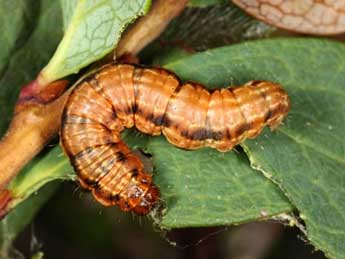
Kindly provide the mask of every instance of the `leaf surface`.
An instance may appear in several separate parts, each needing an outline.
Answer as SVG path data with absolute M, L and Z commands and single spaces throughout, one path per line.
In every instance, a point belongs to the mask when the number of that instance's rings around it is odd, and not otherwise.
M 250 168 L 249 163 L 245 155 L 234 151 L 222 153 L 206 148 L 195 151 L 187 151 L 173 147 L 162 137 L 151 138 L 147 149 L 153 156 L 153 161 L 155 169 L 155 181 L 161 187 L 162 198 L 166 205 L 165 215 L 160 223 L 162 227 L 169 228 L 212 226 L 219 226 L 242 223 L 266 218 L 291 211 L 292 207 L 277 187 L 258 172 Z
M 2 116 L 0 122 L 0 134 L 2 135 L 6 129 L 11 118 L 13 109 L 21 87 L 25 84 L 34 79 L 40 70 L 48 61 L 59 41 L 61 37 L 61 30 L 62 26 L 61 17 L 61 10 L 57 1 L 51 2 L 47 1 L 43 1 L 39 4 L 41 5 L 40 10 L 33 14 L 37 17 L 37 23 L 30 34 L 26 36 L 25 42 L 22 42 L 20 48 L 16 46 L 17 42 L 12 42 L 11 49 L 13 49 L 9 58 L 0 60 L 0 67 L 3 66 L 7 68 L 0 76 L 0 113 Z M 13 13 L 13 20 L 18 20 L 17 16 L 21 16 L 23 13 Z M 6 45 L 6 37 L 0 39 L 0 44 Z M 11 33 L 7 31 L 3 31 L 4 34 Z M 19 3 L 17 8 L 21 8 Z
M 209 51 L 170 64 L 166 67 L 174 70 L 185 79 L 200 81 L 208 85 L 215 86 L 227 85 L 231 83 L 238 85 L 254 79 L 275 81 L 281 83 L 288 92 L 292 102 L 291 110 L 284 124 L 273 133 L 266 129 L 257 139 L 247 141 L 243 144 L 253 167 L 263 172 L 266 177 L 279 185 L 300 213 L 300 217 L 304 220 L 308 237 L 315 246 L 323 251 L 331 258 L 342 258 L 345 253 L 344 241 L 345 237 L 345 183 L 345 97 L 344 92 L 345 70 L 345 45 L 331 41 L 311 39 L 273 39 L 241 44 Z
M 15 210 L 11 211 L 5 218 L 1 220 L 0 225 L 0 258 L 12 258 L 11 256 L 12 249 L 11 247 L 12 243 L 16 237 L 22 230 L 26 225 L 30 224 L 30 223 L 40 208 L 50 197 L 55 191 L 58 184 L 56 183 L 50 183 L 42 188 L 40 191 L 31 196 L 22 203 L 17 206 Z M 18 257 L 13 257 L 14 258 Z
M 10 184 L 8 188 L 11 192 L 14 198 L 10 203 L 8 208 L 12 208 L 26 199 L 32 194 L 39 190 L 42 187 L 49 182 L 56 180 L 75 180 L 75 175 L 72 168 L 62 152 L 61 148 L 58 145 L 42 156 L 37 157 L 21 171 L 21 172 Z
M 99 1 L 85 0 L 79 1 L 60 1 L 63 5 L 64 23 L 65 31 L 64 36 L 52 58 L 42 72 L 42 77 L 48 82 L 61 78 L 70 74 L 77 73 L 80 69 L 101 58 L 112 50 L 116 45 L 120 38 L 121 34 L 129 23 L 139 16 L 147 12 L 151 2 L 150 0 L 139 0 L 117 1 L 105 0 Z
M 10 59 L 12 54 L 27 41 L 33 26 L 37 18 L 38 9 L 39 5 L 38 1 L 28 0 L 15 0 L 11 1 L 0 1 L 0 29 L 1 33 L 0 38 L 1 47 L 0 56 L 0 77 L 6 68 Z

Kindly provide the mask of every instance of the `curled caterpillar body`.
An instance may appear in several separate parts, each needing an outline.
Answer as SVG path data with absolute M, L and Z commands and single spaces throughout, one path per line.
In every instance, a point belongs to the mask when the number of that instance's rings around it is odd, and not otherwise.
M 145 172 L 141 160 L 129 150 L 126 144 L 121 141 L 120 132 L 126 128 L 136 127 L 141 132 L 152 135 L 163 135 L 175 146 L 186 149 L 195 149 L 207 146 L 224 152 L 229 150 L 247 138 L 255 138 L 267 124 L 272 129 L 280 124 L 290 109 L 289 97 L 280 85 L 266 81 L 252 81 L 242 86 L 209 91 L 198 83 L 190 82 L 183 84 L 172 72 L 159 68 L 144 68 L 123 64 L 111 64 L 104 67 L 88 76 L 75 87 L 68 99 L 62 116 L 61 143 L 75 170 L 83 187 L 91 190 L 95 198 L 104 205 L 119 205 L 122 210 L 135 212 L 140 215 L 148 214 L 159 198 L 159 188 L 153 184 L 151 174 Z

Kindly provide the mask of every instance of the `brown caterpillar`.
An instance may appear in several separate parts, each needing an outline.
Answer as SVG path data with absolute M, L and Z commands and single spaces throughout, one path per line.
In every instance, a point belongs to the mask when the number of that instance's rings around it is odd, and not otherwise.
M 147 214 L 159 199 L 159 189 L 152 182 L 151 174 L 145 173 L 140 159 L 130 151 L 126 144 L 120 140 L 120 132 L 126 128 L 136 127 L 141 132 L 152 135 L 160 135 L 162 132 L 171 144 L 184 149 L 195 149 L 207 146 L 223 152 L 230 150 L 246 138 L 254 138 L 259 134 L 265 125 L 274 128 L 279 125 L 289 111 L 290 103 L 287 93 L 277 84 L 266 81 L 252 81 L 242 86 L 208 91 L 202 85 L 192 82 L 182 83 L 173 73 L 161 68 L 143 68 L 125 64 L 111 64 L 103 67 L 78 83 L 68 98 L 62 117 L 61 143 L 75 170 L 82 186 L 92 191 L 96 200 L 105 205 L 119 205 L 123 211 L 132 211 L 141 215 Z

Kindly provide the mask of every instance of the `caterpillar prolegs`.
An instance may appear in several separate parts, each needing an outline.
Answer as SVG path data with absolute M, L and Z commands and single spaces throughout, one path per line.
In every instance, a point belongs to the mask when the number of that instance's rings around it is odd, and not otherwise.
M 75 170 L 82 186 L 92 191 L 95 199 L 106 206 L 117 205 L 124 211 L 133 211 L 140 215 L 148 214 L 159 198 L 159 188 L 153 184 L 151 174 L 144 172 L 143 163 L 127 146 L 120 138 L 120 132 L 126 128 L 136 127 L 141 132 L 152 135 L 164 135 L 170 143 L 178 147 L 191 150 L 203 147 L 212 147 L 224 153 L 247 138 L 254 138 L 260 133 L 265 125 L 274 128 L 279 125 L 290 109 L 289 97 L 280 85 L 266 81 L 251 81 L 242 86 L 212 90 L 207 90 L 200 84 L 192 82 L 181 83 L 177 76 L 163 68 L 145 68 L 124 64 L 111 64 L 103 67 L 78 83 L 69 96 L 62 116 L 61 143 Z

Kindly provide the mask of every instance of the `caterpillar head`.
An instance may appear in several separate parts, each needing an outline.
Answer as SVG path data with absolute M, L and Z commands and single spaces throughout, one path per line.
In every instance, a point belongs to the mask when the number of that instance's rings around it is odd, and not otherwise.
M 133 208 L 133 212 L 134 212 L 139 215 L 144 215 L 148 214 L 157 203 L 158 200 L 160 196 L 159 188 L 155 185 L 153 184 L 152 183 L 150 187 L 141 199 L 139 203 Z
M 117 203 L 123 211 L 132 211 L 139 215 L 144 215 L 148 214 L 157 203 L 160 198 L 160 193 L 158 187 L 152 183 L 152 178 L 150 174 L 142 173 L 141 171 L 134 177 L 133 177 L 131 182 L 122 195 L 120 195 L 120 199 Z

